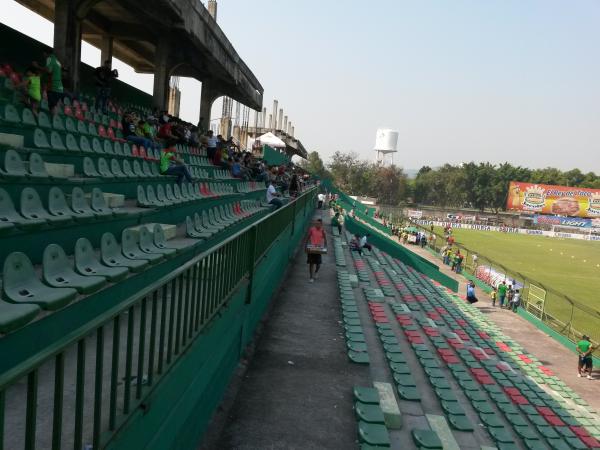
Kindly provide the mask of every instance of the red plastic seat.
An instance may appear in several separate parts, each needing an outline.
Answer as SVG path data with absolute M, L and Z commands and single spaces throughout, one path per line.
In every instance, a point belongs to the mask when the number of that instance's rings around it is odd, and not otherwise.
M 112 128 L 108 128 L 107 134 L 108 138 L 114 141 L 116 140 L 116 137 L 114 132 Z
M 148 155 L 147 157 L 146 149 L 142 146 L 140 146 L 138 150 L 138 156 L 142 158 L 147 159 Z
M 85 112 L 88 111 L 88 106 L 86 102 L 83 102 L 81 105 L 81 110 Z
M 107 138 L 107 133 L 105 127 L 102 125 L 98 125 L 97 129 L 99 136 L 103 138 Z
M 132 156 L 137 157 L 139 157 L 140 156 L 138 148 L 135 144 L 132 144 L 131 146 Z
M 64 107 L 63 111 L 66 116 L 73 117 L 74 113 L 73 114 L 73 110 L 71 106 L 64 106 Z

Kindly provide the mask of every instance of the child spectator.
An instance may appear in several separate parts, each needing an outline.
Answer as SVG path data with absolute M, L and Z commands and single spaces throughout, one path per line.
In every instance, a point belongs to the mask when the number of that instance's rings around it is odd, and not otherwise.
M 37 117 L 42 96 L 41 91 L 41 80 L 39 72 L 37 68 L 31 65 L 26 71 L 26 75 L 20 87 L 24 95 L 24 103 L 32 110 L 34 115 Z

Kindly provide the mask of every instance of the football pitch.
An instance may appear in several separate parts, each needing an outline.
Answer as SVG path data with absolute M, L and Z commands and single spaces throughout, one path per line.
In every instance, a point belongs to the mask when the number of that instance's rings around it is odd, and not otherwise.
M 564 293 L 573 300 L 596 310 L 600 311 L 600 242 L 527 235 L 459 229 L 454 229 L 453 233 L 457 243 L 478 254 L 480 265 L 487 258 L 501 264 L 516 274 L 521 274 L 533 281 L 537 281 L 547 288 Z M 569 322 L 571 307 L 558 296 L 549 293 L 546 298 L 546 310 L 563 322 Z M 585 314 L 576 310 L 573 320 L 576 324 L 589 323 L 591 319 Z M 443 230 L 439 227 L 436 232 L 443 235 Z M 471 260 L 469 255 L 469 265 Z

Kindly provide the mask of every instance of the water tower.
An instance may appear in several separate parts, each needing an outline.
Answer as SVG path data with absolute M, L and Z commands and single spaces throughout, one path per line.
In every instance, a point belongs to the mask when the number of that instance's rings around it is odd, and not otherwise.
M 378 129 L 376 135 L 376 140 L 374 149 L 377 153 L 376 160 L 384 165 L 389 165 L 393 164 L 393 154 L 397 152 L 397 145 L 399 132 L 389 129 Z

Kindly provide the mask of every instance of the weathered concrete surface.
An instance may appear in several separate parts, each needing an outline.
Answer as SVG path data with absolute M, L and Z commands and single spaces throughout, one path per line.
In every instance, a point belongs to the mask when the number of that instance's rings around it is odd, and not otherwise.
M 476 294 L 479 302 L 474 305 L 484 314 L 488 316 L 501 328 L 502 332 L 509 336 L 523 346 L 526 350 L 534 355 L 547 367 L 553 370 L 556 375 L 585 400 L 596 410 L 600 410 L 599 379 L 596 370 L 595 381 L 577 377 L 577 356 L 558 342 L 526 320 L 513 312 L 496 307 L 492 307 L 491 301 L 488 295 L 476 286 Z M 454 278 L 459 282 L 459 294 L 464 295 L 466 291 L 467 279 L 453 272 L 429 251 L 414 245 L 408 245 L 400 244 L 409 250 L 423 257 L 439 266 L 441 272 Z
M 349 363 L 340 322 L 340 306 L 337 291 L 335 260 L 331 253 L 323 257 L 324 263 L 315 284 L 308 284 L 308 272 L 305 253 L 299 250 L 292 264 L 288 276 L 267 320 L 263 334 L 257 344 L 257 349 L 242 380 L 241 387 L 228 414 L 224 429 L 214 441 L 204 443 L 203 450 L 330 449 L 348 450 L 357 448 L 357 422 L 353 410 L 352 386 L 357 385 L 369 385 L 369 368 Z

